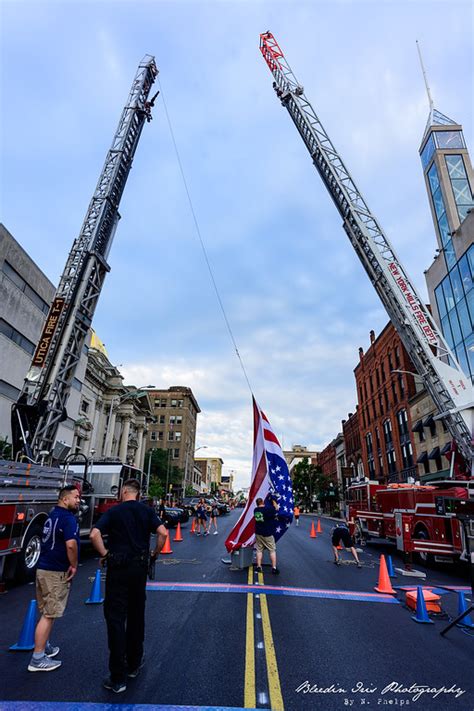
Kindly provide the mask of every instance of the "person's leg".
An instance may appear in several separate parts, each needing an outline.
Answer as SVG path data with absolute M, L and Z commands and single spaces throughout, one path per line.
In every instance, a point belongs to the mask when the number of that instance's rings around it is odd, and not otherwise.
M 36 627 L 35 634 L 35 642 L 34 653 L 38 654 L 43 653 L 47 642 L 51 633 L 52 628 L 54 621 L 54 619 L 46 617 L 42 615 Z
M 334 562 L 338 563 L 339 561 L 339 557 L 337 547 L 338 544 L 333 541 L 332 544 L 333 551 L 334 555 Z
M 259 540 L 257 538 L 256 545 L 256 566 L 257 568 L 261 568 L 262 564 L 263 552 L 263 548 Z
M 128 606 L 127 573 L 126 569 L 108 567 L 107 573 L 105 591 L 104 614 L 107 626 L 109 653 L 109 668 L 112 682 L 124 682 L 126 678 L 126 619 Z
M 276 569 L 277 568 L 277 564 L 276 551 L 274 550 L 269 551 L 272 568 Z
M 126 641 L 126 656 L 129 671 L 134 671 L 138 669 L 142 660 L 143 654 L 143 647 L 145 627 L 145 614 L 146 588 L 147 570 L 139 567 L 134 571 L 130 579 L 128 594 L 127 618 Z
M 356 550 L 354 546 L 353 545 L 350 549 L 351 552 L 357 564 L 360 565 L 360 561 Z

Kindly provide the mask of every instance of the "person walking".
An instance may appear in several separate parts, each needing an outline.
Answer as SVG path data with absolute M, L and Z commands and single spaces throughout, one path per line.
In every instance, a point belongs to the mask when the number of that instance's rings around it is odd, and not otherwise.
M 209 535 L 206 526 L 207 521 L 206 508 L 206 504 L 203 498 L 201 498 L 196 508 L 198 516 L 197 521 L 197 531 L 196 535 L 199 536 L 201 535 L 201 524 L 203 531 L 203 536 Z
M 74 514 L 79 509 L 80 497 L 78 488 L 74 485 L 68 485 L 60 489 L 57 503 L 50 513 L 43 527 L 41 550 L 36 573 L 36 596 L 41 617 L 36 627 L 34 652 L 28 666 L 30 672 L 48 672 L 59 668 L 62 663 L 56 657 L 60 649 L 51 645 L 49 638 L 55 620 L 63 616 L 67 603 L 72 580 L 77 573 L 80 542 L 79 526 Z
M 296 527 L 299 527 L 299 524 L 300 510 L 299 506 L 295 506 L 294 509 L 294 516 L 296 524 Z
M 209 514 L 209 519 L 208 532 L 210 535 L 212 527 L 212 524 L 214 524 L 214 534 L 212 535 L 218 535 L 217 520 L 218 513 L 217 504 L 213 501 Z
M 110 676 L 103 681 L 103 687 L 116 693 L 125 692 L 127 677 L 136 678 L 143 663 L 143 647 L 145 624 L 145 592 L 149 558 L 156 558 L 165 543 L 167 531 L 154 509 L 138 501 L 141 486 L 136 479 L 128 479 L 122 486 L 121 503 L 110 508 L 95 525 L 90 534 L 91 541 L 107 568 L 105 592 L 104 613 L 107 627 Z M 155 549 L 149 555 L 150 535 L 157 533 Z M 108 548 L 103 544 L 103 534 L 108 534 Z
M 332 544 L 334 555 L 334 563 L 339 566 L 341 561 L 340 561 L 337 547 L 342 542 L 345 548 L 350 550 L 357 564 L 358 569 L 362 567 L 356 550 L 352 536 L 350 534 L 348 523 L 345 521 L 341 521 L 336 524 L 332 531 Z
M 277 568 L 276 545 L 274 535 L 275 521 L 279 507 L 277 501 L 272 499 L 271 504 L 265 505 L 263 498 L 258 498 L 256 501 L 257 506 L 254 510 L 256 541 L 256 572 L 262 572 L 262 563 L 263 553 L 266 548 L 269 552 L 273 574 L 279 574 L 279 569 Z

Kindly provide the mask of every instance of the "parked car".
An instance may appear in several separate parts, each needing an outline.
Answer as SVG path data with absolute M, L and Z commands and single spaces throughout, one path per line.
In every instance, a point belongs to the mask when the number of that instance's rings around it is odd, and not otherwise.
M 195 513 L 196 507 L 201 499 L 204 498 L 206 505 L 211 506 L 216 503 L 219 515 L 223 515 L 229 512 L 228 509 L 227 504 L 221 503 L 212 497 L 201 497 L 197 496 L 195 497 L 186 497 L 184 500 L 184 505 L 187 510 L 192 517 Z
M 178 522 L 182 524 L 189 521 L 189 515 L 188 511 L 184 508 L 172 507 L 166 506 L 164 516 L 162 515 L 161 517 L 163 521 L 167 528 L 173 528 L 177 526 Z M 159 509 L 159 503 L 156 506 L 157 513 Z

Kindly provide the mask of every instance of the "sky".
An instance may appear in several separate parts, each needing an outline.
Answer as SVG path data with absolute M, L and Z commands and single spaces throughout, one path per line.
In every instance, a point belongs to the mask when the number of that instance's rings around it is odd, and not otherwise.
M 428 103 L 415 43 L 419 39 L 436 108 L 463 125 L 468 148 L 473 151 L 473 3 L 462 0 L 384 0 L 240 1 L 55 1 L 0 0 L 0 97 L 3 108 L 0 129 L 0 220 L 56 285 L 73 241 L 79 232 L 138 65 L 145 53 L 156 56 L 161 92 L 154 110 L 154 120 L 145 126 L 120 207 L 121 219 L 109 258 L 110 268 L 92 324 L 129 385 L 190 386 L 200 406 L 196 444 L 224 460 L 224 473 L 233 472 L 236 488 L 249 485 L 252 450 L 252 397 L 219 307 L 196 232 L 171 135 L 171 126 L 208 259 L 253 392 L 286 449 L 297 443 L 319 451 L 341 431 L 341 420 L 356 408 L 354 371 L 360 346 L 367 350 L 370 330 L 380 333 L 388 319 L 341 226 L 341 221 L 289 116 L 274 94 L 271 75 L 258 50 L 260 33 L 271 30 L 338 151 L 423 297 L 427 298 L 423 271 L 432 264 L 436 241 L 418 152 L 428 116 Z

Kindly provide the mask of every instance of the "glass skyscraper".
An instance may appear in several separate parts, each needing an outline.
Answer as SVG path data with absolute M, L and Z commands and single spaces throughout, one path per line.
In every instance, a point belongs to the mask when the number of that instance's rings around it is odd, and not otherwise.
M 474 380 L 474 205 L 473 199 L 474 175 L 461 126 L 433 108 L 430 115 L 420 148 L 420 153 L 429 200 L 438 243 L 437 257 L 425 274 L 433 315 L 441 327 L 445 338 L 465 373 Z

